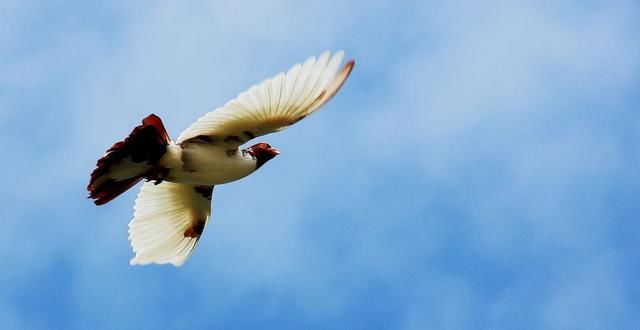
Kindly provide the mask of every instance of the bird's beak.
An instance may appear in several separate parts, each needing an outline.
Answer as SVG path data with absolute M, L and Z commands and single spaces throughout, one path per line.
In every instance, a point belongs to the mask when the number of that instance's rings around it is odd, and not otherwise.
M 269 148 L 269 149 L 274 155 L 278 155 L 281 153 L 275 148 Z

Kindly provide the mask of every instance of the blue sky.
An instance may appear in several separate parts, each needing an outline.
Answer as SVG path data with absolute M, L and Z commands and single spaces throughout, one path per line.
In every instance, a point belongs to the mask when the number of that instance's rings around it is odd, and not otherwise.
M 640 8 L 635 1 L 519 1 L 515 2 L 431 1 L 289 1 L 100 2 L 0 0 L 0 142 L 2 155 L 0 257 L 0 329 L 97 328 L 347 329 L 636 329 L 640 327 L 640 244 L 636 238 L 640 232 L 640 92 Z M 192 258 L 180 269 L 169 266 L 131 267 L 127 229 L 137 188 L 101 208 L 86 199 L 85 185 L 97 158 L 150 112 L 161 116 L 173 138 L 202 114 L 226 102 L 251 85 L 325 50 L 342 50 L 358 64 L 340 94 L 321 111 L 285 132 L 262 138 L 280 149 L 283 154 L 243 181 L 215 188 L 212 221 Z

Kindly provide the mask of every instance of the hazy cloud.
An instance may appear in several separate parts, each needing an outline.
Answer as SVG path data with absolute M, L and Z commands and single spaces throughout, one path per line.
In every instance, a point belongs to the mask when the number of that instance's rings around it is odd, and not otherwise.
M 7 206 L 0 213 L 6 227 L 0 232 L 0 257 L 8 266 L 1 277 L 0 324 L 4 328 L 86 327 L 92 323 L 112 327 L 188 327 L 253 328 L 268 325 L 280 328 L 382 327 L 415 329 L 484 327 L 495 328 L 634 328 L 638 286 L 632 280 L 640 269 L 636 252 L 638 174 L 637 85 L 639 79 L 640 49 L 637 43 L 638 9 L 634 2 L 529 2 L 490 4 L 435 2 L 255 2 L 198 1 L 188 4 L 111 2 L 96 8 L 71 2 L 50 5 L 4 1 L 0 10 L 0 49 L 8 55 L 0 64 L 0 119 L 3 150 L 20 150 L 5 161 L 1 195 Z M 173 138 L 201 114 L 222 104 L 245 88 L 326 49 L 344 49 L 358 64 L 342 92 L 322 111 L 285 132 L 263 138 L 284 151 L 278 159 L 243 181 L 215 188 L 212 221 L 192 259 L 181 270 L 168 267 L 131 267 L 126 229 L 136 190 L 99 209 L 85 199 L 84 186 L 97 156 L 151 112 L 162 116 Z

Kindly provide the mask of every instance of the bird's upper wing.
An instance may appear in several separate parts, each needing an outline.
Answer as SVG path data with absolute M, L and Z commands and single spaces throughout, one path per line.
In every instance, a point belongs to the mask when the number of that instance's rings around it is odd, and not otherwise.
M 310 57 L 304 63 L 293 66 L 286 74 L 282 72 L 274 77 L 254 86 L 223 106 L 206 114 L 195 122 L 178 137 L 177 144 L 190 140 L 225 145 L 229 147 L 236 147 L 256 137 L 281 130 L 299 121 L 319 108 L 336 94 L 349 75 L 354 65 L 354 60 L 348 61 L 339 72 L 339 66 L 344 56 L 344 52 L 340 51 L 330 57 L 329 52 L 325 52 L 318 58 Z
M 188 259 L 195 247 L 210 217 L 213 186 L 203 186 L 175 183 L 165 181 L 157 185 L 152 182 L 146 182 L 141 189 L 134 206 L 134 217 L 129 224 L 129 239 L 135 255 L 130 261 L 131 265 L 145 265 L 151 263 L 161 264 L 170 263 L 176 266 L 180 266 Z

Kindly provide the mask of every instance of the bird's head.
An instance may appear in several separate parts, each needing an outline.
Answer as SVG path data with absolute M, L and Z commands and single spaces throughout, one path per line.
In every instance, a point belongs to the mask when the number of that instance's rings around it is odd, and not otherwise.
M 256 169 L 260 168 L 263 165 L 268 161 L 272 159 L 276 156 L 280 154 L 280 153 L 277 149 L 273 148 L 267 143 L 259 143 L 249 147 L 251 152 L 254 156 L 256 160 Z

